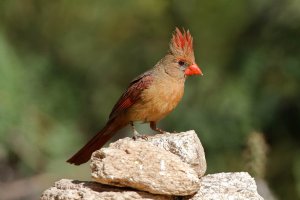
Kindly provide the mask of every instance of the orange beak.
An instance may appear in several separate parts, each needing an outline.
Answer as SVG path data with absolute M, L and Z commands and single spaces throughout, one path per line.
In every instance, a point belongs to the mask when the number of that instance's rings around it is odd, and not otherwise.
M 201 70 L 197 65 L 198 64 L 194 64 L 190 65 L 190 66 L 186 68 L 185 73 L 185 75 L 189 76 L 194 75 L 203 75 L 203 74 Z

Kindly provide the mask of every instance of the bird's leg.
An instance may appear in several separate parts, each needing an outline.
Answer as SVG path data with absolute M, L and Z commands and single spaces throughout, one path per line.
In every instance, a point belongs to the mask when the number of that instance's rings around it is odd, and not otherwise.
M 148 139 L 146 135 L 142 135 L 138 133 L 134 126 L 134 124 L 131 120 L 130 124 L 133 131 L 133 137 L 131 137 L 135 140 L 139 138 L 146 139 Z
M 130 124 L 133 132 L 134 137 L 138 136 L 139 135 L 140 135 L 136 130 L 134 126 L 134 124 L 131 120 Z
M 164 134 L 166 132 L 164 131 L 163 130 L 156 127 L 156 122 L 152 121 L 150 123 L 150 128 L 155 131 L 161 134 Z

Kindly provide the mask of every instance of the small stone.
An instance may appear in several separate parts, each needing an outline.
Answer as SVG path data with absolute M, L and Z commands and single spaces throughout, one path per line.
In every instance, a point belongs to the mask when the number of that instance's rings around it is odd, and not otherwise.
M 92 177 L 99 183 L 123 187 L 129 187 L 155 194 L 172 195 L 184 196 L 193 194 L 199 190 L 199 182 L 198 175 L 188 164 L 183 162 L 179 157 L 161 148 L 154 145 L 149 142 L 140 140 L 134 141 L 128 138 L 126 138 L 111 144 L 108 148 L 103 148 L 95 152 L 92 156 L 91 161 Z

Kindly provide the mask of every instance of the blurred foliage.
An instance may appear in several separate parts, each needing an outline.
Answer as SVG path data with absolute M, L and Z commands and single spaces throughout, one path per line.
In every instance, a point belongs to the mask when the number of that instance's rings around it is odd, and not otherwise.
M 195 54 L 197 62 L 204 72 L 204 77 L 193 77 L 187 80 L 185 94 L 182 102 L 174 112 L 159 124 L 163 129 L 180 131 L 196 129 L 205 147 L 209 173 L 228 171 L 246 170 L 241 158 L 248 135 L 255 129 L 263 132 L 269 147 L 268 165 L 264 174 L 275 194 L 282 199 L 300 199 L 300 122 L 300 4 L 298 0 L 274 1 L 269 0 L 231 1 L 222 0 L 210 1 L 148 0 L 140 1 L 102 0 L 78 1 L 64 0 L 60 1 L 42 0 L 1 0 L 0 5 L 0 157 L 0 181 L 7 182 L 49 172 L 71 178 L 78 178 L 78 172 L 84 167 L 86 173 L 88 166 L 76 167 L 67 165 L 64 161 L 91 137 L 98 130 L 102 128 L 115 101 L 133 78 L 151 67 L 164 55 L 168 48 L 168 43 L 175 26 L 189 28 L 194 37 Z M 142 125 L 139 129 L 147 131 L 146 126 Z
M 246 170 L 248 172 L 256 178 L 258 178 L 262 179 L 265 177 L 267 162 L 267 157 L 268 147 L 266 143 L 265 139 L 262 133 L 254 132 L 252 132 L 248 137 L 244 154 L 245 164 L 243 164 L 247 167 Z

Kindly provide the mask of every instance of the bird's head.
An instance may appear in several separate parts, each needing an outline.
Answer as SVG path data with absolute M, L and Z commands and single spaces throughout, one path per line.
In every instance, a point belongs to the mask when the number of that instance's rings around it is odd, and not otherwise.
M 198 75 L 203 75 L 202 71 L 201 70 L 198 66 L 195 61 L 193 46 L 193 39 L 188 29 L 188 31 L 183 30 L 182 33 L 177 27 L 171 39 L 170 46 L 170 53 L 172 57 L 172 66 L 177 68 L 184 73 L 185 76 Z

